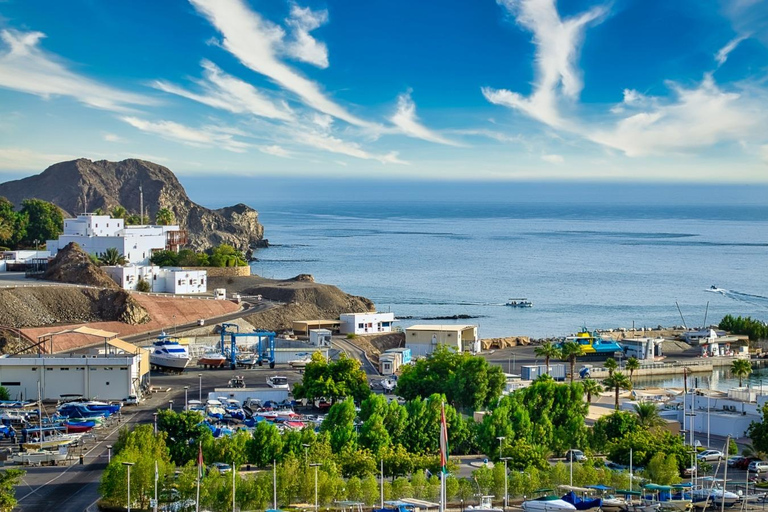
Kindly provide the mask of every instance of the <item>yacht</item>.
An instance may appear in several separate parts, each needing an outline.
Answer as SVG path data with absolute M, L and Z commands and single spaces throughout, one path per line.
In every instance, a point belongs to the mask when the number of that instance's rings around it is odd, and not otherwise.
M 191 359 L 187 347 L 182 345 L 176 339 L 162 332 L 153 343 L 150 355 L 150 362 L 151 366 L 172 371 L 181 372 L 186 368 Z

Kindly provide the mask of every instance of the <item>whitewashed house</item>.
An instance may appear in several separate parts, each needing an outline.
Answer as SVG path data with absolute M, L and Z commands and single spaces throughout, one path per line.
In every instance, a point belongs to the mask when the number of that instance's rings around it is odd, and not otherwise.
M 357 335 L 380 333 L 392 332 L 392 327 L 395 320 L 394 313 L 388 313 L 368 312 L 366 313 L 349 313 L 340 315 L 340 332 L 343 334 L 359 334 Z
M 178 250 L 179 246 L 186 242 L 184 232 L 180 230 L 178 225 L 148 225 L 124 226 L 124 219 L 114 219 L 107 215 L 83 214 L 75 218 L 64 219 L 63 233 L 59 236 L 58 240 L 47 240 L 47 248 L 53 256 L 61 249 L 71 242 L 75 242 L 85 251 L 94 255 L 98 255 L 107 251 L 107 249 L 114 248 L 132 264 L 148 264 L 152 253 L 159 250 Z
M 105 266 L 101 268 L 119 285 L 125 290 L 136 290 L 139 282 L 144 279 L 150 286 L 150 291 L 156 293 L 191 294 L 207 293 L 207 270 L 195 270 L 172 267 L 160 267 L 152 265 L 129 265 L 127 266 Z

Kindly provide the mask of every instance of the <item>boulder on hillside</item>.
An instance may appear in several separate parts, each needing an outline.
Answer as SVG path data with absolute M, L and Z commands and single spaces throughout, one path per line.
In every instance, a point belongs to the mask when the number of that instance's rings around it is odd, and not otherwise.
M 91 286 L 117 290 L 119 286 L 101 269 L 91 260 L 91 256 L 80 248 L 77 243 L 71 242 L 57 253 L 56 257 L 50 263 L 42 279 L 53 281 Z

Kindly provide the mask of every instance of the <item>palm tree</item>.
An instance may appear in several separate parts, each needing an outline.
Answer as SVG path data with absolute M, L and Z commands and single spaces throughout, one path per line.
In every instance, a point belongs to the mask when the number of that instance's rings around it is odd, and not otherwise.
M 743 378 L 748 376 L 752 373 L 752 369 L 750 361 L 745 359 L 737 359 L 732 362 L 731 368 L 731 372 L 735 375 L 739 377 L 739 387 L 743 387 Z
M 112 218 L 117 219 L 124 219 L 128 214 L 127 210 L 122 206 L 120 205 L 116 205 L 118 206 L 113 207 L 110 213 Z
M 634 371 L 640 368 L 640 362 L 636 357 L 632 356 L 627 360 L 625 365 L 625 369 L 629 371 L 629 377 L 631 383 L 633 380 L 633 375 Z
M 632 384 L 626 375 L 616 370 L 613 374 L 603 381 L 603 385 L 610 389 L 614 389 L 615 395 L 615 410 L 619 411 L 619 394 L 621 389 L 630 390 L 632 389 Z
M 560 349 L 554 344 L 550 342 L 545 342 L 540 346 L 536 347 L 534 352 L 537 357 L 543 357 L 545 360 L 545 365 L 547 369 L 547 372 L 549 372 L 549 363 L 551 358 L 559 358 L 561 354 Z
M 592 395 L 596 395 L 603 392 L 603 387 L 598 383 L 595 380 L 587 378 L 582 381 L 583 388 L 587 398 L 588 403 L 592 403 L 591 402 Z
M 618 368 L 618 364 L 614 358 L 609 358 L 605 361 L 604 366 L 609 372 L 609 376 L 612 376 L 614 371 Z
M 175 223 L 175 216 L 173 212 L 167 208 L 162 208 L 157 211 L 156 216 L 156 223 L 160 225 L 170 225 Z
M 567 341 L 562 343 L 560 349 L 560 355 L 563 360 L 569 361 L 570 365 L 570 382 L 573 383 L 574 377 L 574 370 L 576 358 L 584 355 L 583 347 L 575 341 Z
M 655 404 L 651 402 L 640 402 L 635 404 L 634 403 L 634 408 L 638 424 L 643 427 L 650 428 L 660 426 L 666 422 L 664 420 L 660 415 L 659 411 Z
M 120 254 L 116 248 L 109 248 L 103 253 L 99 254 L 98 258 L 100 263 L 107 266 L 124 265 L 128 262 L 127 261 L 124 255 Z

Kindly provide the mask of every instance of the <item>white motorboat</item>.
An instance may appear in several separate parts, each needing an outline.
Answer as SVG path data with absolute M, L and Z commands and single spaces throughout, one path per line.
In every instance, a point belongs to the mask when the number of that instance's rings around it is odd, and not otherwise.
M 310 354 L 306 354 L 302 357 L 294 360 L 289 361 L 289 364 L 292 368 L 302 370 L 313 360 Z
M 503 509 L 492 506 L 492 498 L 495 496 L 481 496 L 481 501 L 479 505 L 475 506 L 470 505 L 465 508 L 468 510 L 487 512 L 503 512 Z
M 577 510 L 575 506 L 555 496 L 543 496 L 535 499 L 527 500 L 522 503 L 522 508 L 527 512 L 548 512 L 571 511 Z
M 733 492 L 725 491 L 720 487 L 707 488 L 705 487 L 692 490 L 691 495 L 694 507 L 702 507 L 714 505 L 720 507 L 723 503 L 723 499 L 725 507 L 731 507 L 737 503 L 741 498 Z
M 16 463 L 24 465 L 31 465 L 54 464 L 65 461 L 67 457 L 66 448 L 58 452 L 43 450 L 29 450 L 24 452 L 20 452 L 12 457 L 11 460 Z
M 266 382 L 269 387 L 277 389 L 289 389 L 289 386 L 287 377 L 276 375 L 278 376 L 271 376 L 266 378 Z
M 182 372 L 190 362 L 191 358 L 187 347 L 180 344 L 176 339 L 162 332 L 153 343 L 150 355 L 150 364 L 155 367 L 178 372 Z
M 386 378 L 382 380 L 381 381 L 381 386 L 383 390 L 389 392 L 393 390 L 394 390 L 397 385 L 397 381 L 394 379 L 390 378 Z
M 505 305 L 510 307 L 523 308 L 529 308 L 533 306 L 533 303 L 525 298 L 510 298 Z

